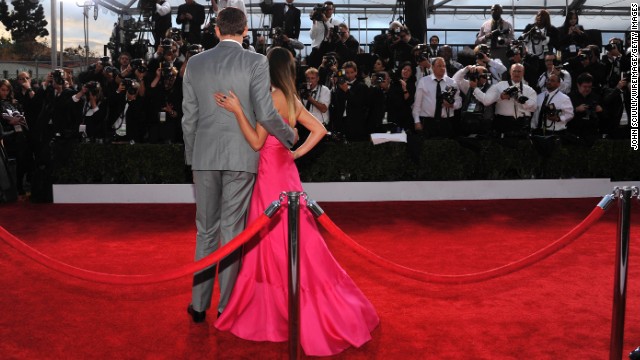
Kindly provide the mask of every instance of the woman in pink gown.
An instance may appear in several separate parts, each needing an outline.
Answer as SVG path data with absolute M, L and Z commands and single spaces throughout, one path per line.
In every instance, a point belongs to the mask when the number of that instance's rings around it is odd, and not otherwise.
M 337 354 L 351 346 L 359 347 L 371 339 L 371 332 L 379 322 L 375 309 L 330 253 L 317 227 L 315 220 L 308 210 L 301 205 L 300 232 L 300 341 L 305 354 L 315 356 L 327 356 Z M 214 324 L 218 329 L 228 331 L 245 340 L 282 342 L 288 340 L 288 284 L 287 211 L 286 207 L 278 212 L 268 227 L 246 245 L 239 275 L 228 305 Z M 294 153 L 287 149 L 259 125 L 255 129 L 249 124 L 235 94 L 214 94 L 218 105 L 234 113 L 245 137 L 254 150 L 260 150 L 258 172 L 250 205 L 248 222 L 255 220 L 284 191 L 303 191 L 294 159 L 304 155 L 320 141 L 326 132 L 322 124 L 310 114 L 296 97 L 294 81 L 295 73 L 295 62 L 290 52 L 282 48 L 274 48 L 268 55 L 273 88 L 272 95 L 275 107 L 292 127 L 299 122 L 309 130 L 311 135 Z

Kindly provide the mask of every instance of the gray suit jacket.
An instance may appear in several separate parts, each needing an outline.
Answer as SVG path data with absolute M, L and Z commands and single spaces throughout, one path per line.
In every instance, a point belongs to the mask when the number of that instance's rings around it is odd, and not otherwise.
M 186 162 L 194 170 L 221 170 L 242 171 L 256 173 L 257 167 L 258 153 L 251 149 L 241 132 L 234 115 L 222 108 L 216 105 L 213 95 L 217 92 L 227 93 L 230 89 L 237 95 L 248 119 L 255 126 L 257 119 L 267 131 L 275 136 L 288 148 L 293 147 L 294 135 L 293 131 L 277 112 L 274 107 L 271 95 L 268 61 L 265 56 L 243 49 L 239 43 L 230 41 L 222 41 L 214 48 L 193 56 L 189 59 L 183 79 L 183 112 L 182 125 L 184 137 Z

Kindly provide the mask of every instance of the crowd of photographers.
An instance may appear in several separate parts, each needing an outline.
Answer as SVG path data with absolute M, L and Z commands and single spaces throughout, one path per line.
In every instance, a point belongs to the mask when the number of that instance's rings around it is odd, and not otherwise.
M 287 0 L 287 7 L 264 8 L 265 13 L 286 13 L 268 37 L 256 35 L 252 44 L 247 38 L 243 44 L 247 51 L 267 52 L 269 46 L 285 46 L 299 59 L 298 84 L 302 102 L 331 132 L 330 139 L 341 141 L 368 141 L 372 133 L 407 133 L 410 150 L 422 139 L 471 137 L 490 138 L 552 136 L 576 143 L 590 144 L 599 138 L 629 138 L 630 93 L 629 88 L 630 55 L 622 39 L 612 38 L 602 49 L 590 43 L 576 13 L 570 12 L 561 28 L 552 27 L 547 10 L 541 10 L 519 38 L 515 38 L 512 25 L 501 17 L 502 9 L 498 4 L 491 7 L 492 18 L 483 24 L 475 39 L 475 47 L 454 54 L 453 49 L 432 35 L 427 44 L 421 44 L 404 24 L 395 21 L 369 45 L 370 52 L 364 52 L 346 24 L 335 19 L 333 2 L 328 1 L 315 7 L 311 14 L 311 53 L 303 60 L 299 52 L 304 46 L 298 41 L 300 12 L 291 12 L 294 0 Z M 51 156 L 51 143 L 93 142 L 98 143 L 182 143 L 181 121 L 182 75 L 190 57 L 217 44 L 211 22 L 196 30 L 189 23 L 196 20 L 203 25 L 201 4 L 187 0 L 177 19 L 183 28 L 168 28 L 162 36 L 156 35 L 156 51 L 149 59 L 134 58 L 124 50 L 114 59 L 104 57 L 76 76 L 62 69 L 53 70 L 42 83 L 30 81 L 30 73 L 20 73 L 14 84 L 0 85 L 4 142 L 10 157 L 19 159 L 19 179 L 29 174 L 30 170 L 45 167 Z M 167 15 L 163 0 L 156 3 L 158 18 Z M 19 180 L 18 192 L 25 193 Z

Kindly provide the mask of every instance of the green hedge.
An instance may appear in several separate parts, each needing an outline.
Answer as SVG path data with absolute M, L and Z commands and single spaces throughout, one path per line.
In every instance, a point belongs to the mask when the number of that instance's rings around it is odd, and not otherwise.
M 468 180 L 588 178 L 610 178 L 614 181 L 631 181 L 640 180 L 640 153 L 630 148 L 628 140 L 608 140 L 598 141 L 591 147 L 567 144 L 555 147 L 550 156 L 542 156 L 529 140 L 497 142 L 499 141 L 466 139 L 465 141 L 445 140 L 424 140 L 419 160 L 411 160 L 405 143 L 387 143 L 374 146 L 369 142 L 344 144 L 328 142 L 322 143 L 308 156 L 299 160 L 298 164 L 303 182 Z M 89 183 L 107 184 L 182 183 L 187 182 L 188 170 L 184 165 L 183 147 L 179 145 L 139 144 L 134 145 L 116 144 L 105 145 L 95 144 L 76 144 L 63 156 L 58 156 L 57 167 L 54 171 L 54 182 L 60 184 Z

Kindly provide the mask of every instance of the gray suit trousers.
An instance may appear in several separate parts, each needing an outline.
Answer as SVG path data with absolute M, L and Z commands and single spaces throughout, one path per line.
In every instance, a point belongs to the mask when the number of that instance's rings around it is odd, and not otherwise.
M 197 209 L 196 214 L 196 224 L 197 230 L 195 260 L 202 259 L 233 239 L 245 229 L 246 216 L 256 175 L 250 172 L 207 170 L 194 170 L 193 174 Z M 240 251 L 238 250 L 221 261 L 218 273 L 221 294 L 218 306 L 218 311 L 222 312 L 226 306 L 236 280 L 239 268 Z M 192 298 L 193 310 L 202 311 L 210 309 L 215 273 L 215 265 L 194 275 L 194 282 L 192 290 Z

